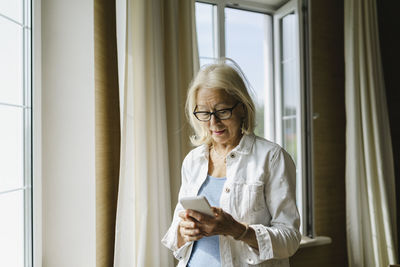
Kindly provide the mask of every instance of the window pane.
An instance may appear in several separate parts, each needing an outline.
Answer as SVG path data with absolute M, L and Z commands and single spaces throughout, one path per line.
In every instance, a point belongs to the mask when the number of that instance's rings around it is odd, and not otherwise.
M 225 8 L 226 34 L 226 56 L 236 61 L 242 69 L 253 88 L 255 96 L 254 100 L 256 107 L 256 127 L 255 132 L 257 135 L 264 136 L 264 115 L 265 103 L 273 103 L 266 97 L 271 89 L 272 78 L 267 74 L 272 73 L 272 64 L 270 56 L 270 52 L 272 44 L 270 40 L 272 21 L 269 15 L 254 12 L 246 11 L 230 8 Z
M 23 109 L 21 108 L 0 105 L 0 123 L 1 127 L 0 136 L 0 192 L 6 190 L 18 188 L 23 186 L 23 169 L 24 171 L 23 159 Z
M 292 59 L 295 57 L 294 48 L 296 32 L 295 31 L 295 15 L 293 14 L 288 14 L 282 18 L 282 33 L 283 43 L 282 56 L 283 60 L 287 60 Z
M 200 66 L 204 66 L 203 65 L 216 63 L 216 60 L 214 59 L 208 58 L 204 58 L 200 57 Z
M 302 220 L 302 224 L 306 220 L 304 212 L 306 207 L 303 204 L 303 186 L 301 167 L 302 169 L 301 156 L 301 148 L 300 137 L 301 133 L 299 128 L 300 112 L 300 93 L 298 61 L 297 51 L 298 45 L 296 29 L 296 16 L 293 14 L 288 14 L 280 20 L 281 46 L 280 65 L 281 73 L 282 95 L 282 145 L 292 157 L 296 165 L 296 200 Z M 303 226 L 301 232 L 305 229 Z
M 0 223 L 0 266 L 24 267 L 24 211 L 23 190 L 20 191 L 12 192 L 4 194 L 0 194 L 0 212 L 1 216 Z
M 293 61 L 288 61 L 283 64 L 282 74 L 283 76 L 282 82 L 283 90 L 283 116 L 297 115 L 297 110 L 299 98 L 297 81 L 296 68 L 295 61 L 291 60 Z
M 1 34 L 0 50 L 0 102 L 7 103 L 18 104 L 22 103 L 23 68 L 23 47 L 22 28 L 21 26 L 2 17 L 0 17 L 0 36 Z
M 19 22 L 22 23 L 22 18 L 23 10 L 22 6 L 23 2 L 22 0 L 0 0 L 0 14 L 1 14 Z
M 217 57 L 216 31 L 216 7 L 215 5 L 200 3 L 196 2 L 196 28 L 198 41 L 199 55 L 202 58 L 206 58 L 211 59 Z M 201 60 L 200 63 L 205 62 Z
M 283 116 L 295 115 L 298 113 L 297 111 L 299 99 L 299 89 L 296 68 L 296 63 L 295 50 L 296 46 L 295 39 L 295 15 L 289 14 L 282 19 L 282 60 L 281 58 L 282 70 L 283 102 Z
M 283 119 L 283 134 L 284 135 L 283 142 L 283 146 L 285 149 L 292 157 L 295 162 L 295 163 L 297 167 L 297 127 L 296 118 L 294 117 L 294 118 Z

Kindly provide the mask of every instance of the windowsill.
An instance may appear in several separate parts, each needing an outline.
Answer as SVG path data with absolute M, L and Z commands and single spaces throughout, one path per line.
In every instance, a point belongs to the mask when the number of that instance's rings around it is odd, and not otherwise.
M 317 246 L 326 245 L 332 243 L 332 239 L 330 237 L 322 236 L 316 236 L 315 238 L 311 238 L 303 235 L 300 244 L 300 248 L 303 248 Z

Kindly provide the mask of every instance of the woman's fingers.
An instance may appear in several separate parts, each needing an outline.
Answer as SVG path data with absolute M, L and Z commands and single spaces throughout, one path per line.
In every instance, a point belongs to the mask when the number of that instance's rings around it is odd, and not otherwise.
M 230 229 L 232 226 L 232 216 L 224 211 L 220 208 L 215 207 L 211 207 L 214 214 L 214 217 L 206 216 L 206 215 L 201 219 L 203 219 L 198 226 L 203 234 L 204 236 L 221 235 L 225 235 L 229 233 Z
M 213 212 L 215 217 L 216 217 L 220 216 L 223 212 L 224 211 L 220 208 L 215 207 L 211 207 L 212 211 Z
M 194 222 L 189 220 L 183 220 L 179 222 L 179 226 L 181 230 L 180 230 L 183 235 L 196 235 L 200 233 L 200 230 L 197 224 L 197 223 Z
M 204 236 L 210 236 L 214 235 L 225 234 L 229 229 L 231 225 L 231 216 L 220 208 L 212 207 L 212 210 L 214 214 L 214 217 L 206 215 L 196 211 L 190 210 L 181 211 L 179 215 L 182 219 L 179 225 L 183 228 L 185 228 L 189 231 L 190 230 L 198 229 L 200 233 Z M 197 233 L 189 232 L 182 232 L 182 235 L 194 236 Z
M 195 219 L 199 217 L 199 216 L 203 216 L 201 215 L 203 214 L 196 211 L 188 209 L 189 210 L 184 210 L 178 213 L 180 214 L 177 215 L 183 219 L 191 219 L 191 217 Z
M 188 221 L 184 220 L 179 223 L 179 224 L 181 227 L 194 229 L 195 228 L 199 228 L 196 225 L 196 223 L 192 221 Z
M 200 235 L 190 236 L 185 235 L 184 237 L 183 237 L 186 243 L 187 242 L 196 241 L 204 237 L 202 234 L 198 234 Z
M 181 234 L 184 236 L 189 236 L 191 237 L 196 236 L 201 234 L 200 230 L 196 228 L 194 229 L 190 228 L 186 228 L 182 227 L 181 230 Z
M 196 211 L 191 210 L 187 210 L 187 215 L 192 218 L 199 222 L 204 223 L 208 221 L 213 219 L 213 217 Z
M 200 230 L 193 221 L 181 221 L 179 224 L 179 230 L 180 234 L 183 238 L 185 242 L 195 241 L 200 239 L 204 236 L 203 235 Z
M 184 210 L 180 212 L 179 213 L 179 217 L 183 219 L 185 219 L 189 216 L 187 216 L 187 212 L 188 211 Z

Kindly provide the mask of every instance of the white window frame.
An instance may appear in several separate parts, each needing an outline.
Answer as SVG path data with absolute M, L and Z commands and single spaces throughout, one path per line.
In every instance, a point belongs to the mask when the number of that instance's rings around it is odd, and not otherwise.
M 31 0 L 22 0 L 22 22 L 19 22 L 11 18 L 4 14 L 0 14 L 0 18 L 19 25 L 22 29 L 22 93 L 22 104 L 4 103 L 0 103 L 3 106 L 8 106 L 22 109 L 23 117 L 23 183 L 22 187 L 4 191 L 0 191 L 0 197 L 18 191 L 23 191 L 23 198 L 24 242 L 24 266 L 29 267 L 33 266 L 33 202 L 32 184 L 33 182 L 32 175 L 32 135 L 33 131 L 32 126 L 32 44 L 32 4 Z
M 42 54 L 41 13 L 42 8 L 41 4 L 41 0 L 32 0 L 32 14 L 32 79 L 32 106 L 33 110 L 32 119 L 33 120 L 32 127 L 33 138 L 32 139 L 33 147 L 32 145 L 33 159 L 32 165 L 33 179 L 32 183 L 33 189 L 33 228 L 32 226 L 33 232 L 32 238 L 33 242 L 33 266 L 38 267 L 42 266 L 42 244 L 43 240 L 42 221 L 42 153 L 42 83 Z
M 308 207 L 307 202 L 307 196 L 308 194 L 306 184 L 307 184 L 306 177 L 307 177 L 306 168 L 307 157 L 306 153 L 306 132 L 305 117 L 306 115 L 304 93 L 305 89 L 302 75 L 301 54 L 300 36 L 301 34 L 299 9 L 300 11 L 301 9 L 297 0 L 291 0 L 274 12 L 274 69 L 275 73 L 274 77 L 275 83 L 274 89 L 275 95 L 275 141 L 282 146 L 283 142 L 283 127 L 282 125 L 283 117 L 282 113 L 283 93 L 281 65 L 282 45 L 281 41 L 282 37 L 281 20 L 287 15 L 291 14 L 295 15 L 296 28 L 297 28 L 295 39 L 299 46 L 296 47 L 295 58 L 298 71 L 296 82 L 299 87 L 299 98 L 297 104 L 299 108 L 296 114 L 296 127 L 297 133 L 297 144 L 300 145 L 299 153 L 297 153 L 297 167 L 296 174 L 297 178 L 296 189 L 296 200 L 302 220 L 301 230 L 303 234 L 308 233 L 307 224 L 307 212 Z
M 273 37 L 274 49 L 273 54 L 274 84 L 272 92 L 267 92 L 269 99 L 275 99 L 270 103 L 266 103 L 266 107 L 264 117 L 265 125 L 273 125 L 274 131 L 264 133 L 268 137 L 282 146 L 282 116 L 281 111 L 282 97 L 281 74 L 279 60 L 281 50 L 279 20 L 288 14 L 293 13 L 296 15 L 297 27 L 298 29 L 296 38 L 299 45 L 296 49 L 297 51 L 297 63 L 299 72 L 297 81 L 299 85 L 299 111 L 297 114 L 297 133 L 302 133 L 297 135 L 297 142 L 301 147 L 297 157 L 297 181 L 302 181 L 296 185 L 298 207 L 301 215 L 301 230 L 302 234 L 310 237 L 315 237 L 314 225 L 313 206 L 312 163 L 311 132 L 311 98 L 309 82 L 309 75 L 307 47 L 303 44 L 307 39 L 307 19 L 303 19 L 306 14 L 307 0 L 291 0 L 279 8 L 270 5 L 244 0 L 199 0 L 195 2 L 211 4 L 217 6 L 216 19 L 217 23 L 215 28 L 217 46 L 216 57 L 225 57 L 225 15 L 224 8 L 227 7 L 262 13 L 273 16 Z

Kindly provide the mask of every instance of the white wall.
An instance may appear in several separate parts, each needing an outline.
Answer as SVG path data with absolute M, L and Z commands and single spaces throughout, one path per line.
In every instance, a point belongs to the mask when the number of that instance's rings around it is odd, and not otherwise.
M 94 133 L 95 123 L 94 58 L 93 0 L 41 0 L 42 70 L 42 178 L 42 225 L 43 233 L 42 246 L 44 267 L 95 267 L 95 138 Z

